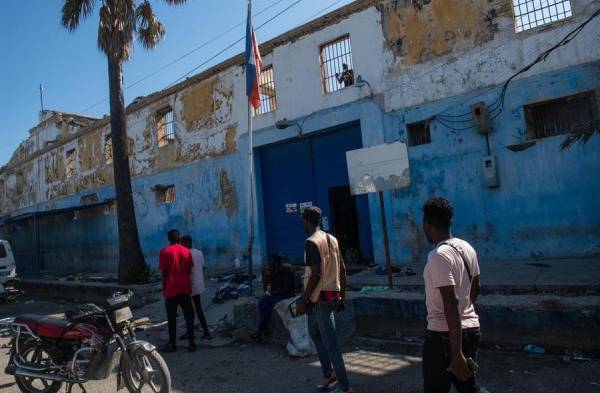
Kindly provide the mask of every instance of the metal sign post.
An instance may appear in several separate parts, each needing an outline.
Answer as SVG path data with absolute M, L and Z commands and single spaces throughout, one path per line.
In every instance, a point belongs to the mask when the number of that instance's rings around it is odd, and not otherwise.
M 389 241 L 383 191 L 410 187 L 410 174 L 407 148 L 405 142 L 397 142 L 388 144 L 384 144 L 346 152 L 351 191 L 352 195 L 372 193 L 378 192 L 381 217 L 381 226 L 384 243 L 385 259 L 387 271 L 388 287 L 393 289 L 392 266 L 389 247 Z
M 378 191 L 379 198 L 381 217 L 382 228 L 384 244 L 385 256 L 386 264 L 387 268 L 388 286 L 391 290 L 393 288 L 392 267 L 390 256 L 389 247 L 389 241 L 388 237 L 386 217 L 385 212 L 383 191 Z

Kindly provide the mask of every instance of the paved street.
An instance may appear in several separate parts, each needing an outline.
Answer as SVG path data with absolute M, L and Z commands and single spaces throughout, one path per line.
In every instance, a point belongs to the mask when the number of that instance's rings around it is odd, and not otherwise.
M 178 354 L 167 354 L 165 358 L 170 368 L 175 392 L 225 393 L 312 392 L 319 379 L 319 371 L 316 358 L 290 359 L 282 347 L 267 345 L 234 345 L 216 348 L 203 347 L 196 353 L 189 353 L 182 349 Z M 558 357 L 483 351 L 480 360 L 482 382 L 490 392 L 525 392 L 531 393 L 564 392 L 600 392 L 600 362 L 566 362 Z M 380 393 L 421 391 L 421 360 L 418 353 L 391 353 L 381 346 L 366 343 L 360 346 L 350 345 L 345 348 L 347 365 L 356 392 Z M 67 306 L 39 300 L 29 304 L 3 305 L 0 312 L 3 316 L 20 311 L 54 313 L 61 312 Z M 90 393 L 107 393 L 115 390 L 116 380 L 112 378 L 105 381 L 91 383 L 87 386 Z M 0 392 L 18 393 L 12 377 L 0 373 Z M 7 359 L 5 352 L 0 352 L 0 369 L 4 369 Z M 159 329 L 148 337 L 154 341 L 161 341 L 155 337 L 163 332 Z M 1 339 L 0 344 L 5 344 L 8 339 Z

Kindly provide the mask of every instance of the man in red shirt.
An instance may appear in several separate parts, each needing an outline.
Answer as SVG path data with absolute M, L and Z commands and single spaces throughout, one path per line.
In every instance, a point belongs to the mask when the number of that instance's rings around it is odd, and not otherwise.
M 170 245 L 162 250 L 159 257 L 159 269 L 162 273 L 163 281 L 163 292 L 165 299 L 166 310 L 168 322 L 169 339 L 169 343 L 163 348 L 163 352 L 176 352 L 176 343 L 177 307 L 181 308 L 186 321 L 187 331 L 187 336 L 189 340 L 189 351 L 196 351 L 196 346 L 194 340 L 194 313 L 191 298 L 191 273 L 193 265 L 192 257 L 190 252 L 187 248 L 180 245 L 180 233 L 176 230 L 172 228 L 167 235 Z

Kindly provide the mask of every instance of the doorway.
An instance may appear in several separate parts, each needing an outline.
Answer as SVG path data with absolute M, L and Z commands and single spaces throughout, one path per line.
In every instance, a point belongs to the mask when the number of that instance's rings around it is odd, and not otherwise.
M 362 148 L 362 137 L 359 123 L 354 123 L 337 129 L 301 139 L 266 147 L 260 150 L 260 164 L 261 170 L 264 218 L 266 231 L 267 252 L 286 255 L 292 263 L 303 263 L 305 234 L 302 226 L 301 211 L 306 206 L 319 206 L 322 210 L 324 230 L 338 236 L 344 235 L 343 242 L 356 249 L 364 260 L 372 259 L 371 224 L 367 196 L 351 196 L 347 171 L 346 151 Z

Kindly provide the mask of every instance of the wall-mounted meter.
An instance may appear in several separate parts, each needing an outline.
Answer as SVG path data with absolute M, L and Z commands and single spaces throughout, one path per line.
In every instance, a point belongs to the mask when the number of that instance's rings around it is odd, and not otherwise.
M 497 166 L 497 161 L 495 156 L 489 155 L 491 156 L 484 156 L 482 159 L 482 164 L 484 180 L 485 183 L 488 188 L 494 188 L 499 186 L 499 182 Z

